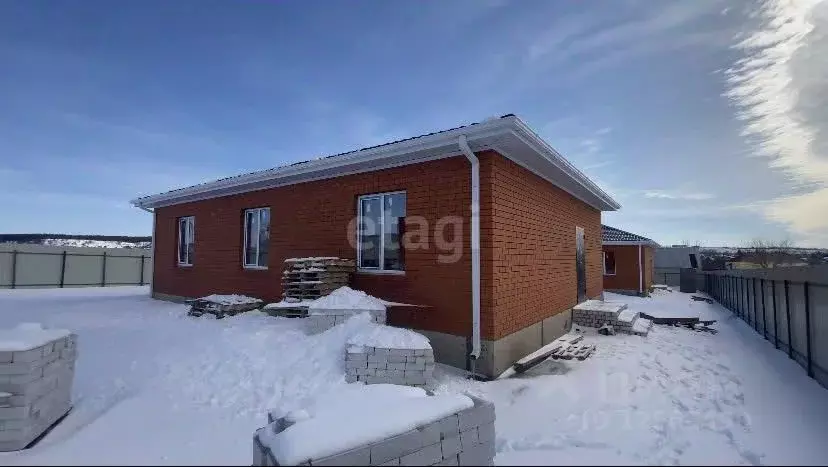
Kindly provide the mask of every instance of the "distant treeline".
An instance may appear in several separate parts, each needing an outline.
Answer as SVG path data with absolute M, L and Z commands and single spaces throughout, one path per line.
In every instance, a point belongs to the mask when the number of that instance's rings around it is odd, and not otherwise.
M 39 244 L 48 239 L 66 239 L 89 240 L 124 242 L 132 242 L 136 243 L 143 242 L 149 242 L 153 239 L 149 236 L 118 236 L 96 235 L 82 235 L 60 234 L 0 234 L 0 243 L 5 243 L 9 242 L 16 243 L 28 243 Z

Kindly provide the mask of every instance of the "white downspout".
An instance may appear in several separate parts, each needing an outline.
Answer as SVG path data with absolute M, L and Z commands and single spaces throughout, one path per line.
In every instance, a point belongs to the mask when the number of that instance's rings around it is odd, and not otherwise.
M 481 349 L 480 326 L 480 278 L 481 274 L 480 255 L 480 234 L 479 203 L 480 193 L 479 160 L 469 146 L 465 135 L 460 135 L 458 139 L 459 147 L 471 164 L 471 237 L 472 259 L 472 327 L 472 348 L 471 357 L 475 360 L 479 358 Z
M 638 246 L 638 258 L 639 280 L 639 294 L 643 294 L 643 276 L 642 253 L 642 248 L 640 243 Z

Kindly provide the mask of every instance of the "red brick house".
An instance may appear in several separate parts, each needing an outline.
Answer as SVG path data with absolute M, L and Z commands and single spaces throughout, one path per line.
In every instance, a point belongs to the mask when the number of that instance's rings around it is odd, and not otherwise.
M 324 158 L 228 178 L 133 200 L 132 204 L 154 214 L 152 297 L 175 300 L 215 293 L 241 293 L 273 301 L 281 299 L 280 281 L 284 258 L 303 256 L 339 256 L 358 260 L 351 286 L 388 300 L 427 306 L 414 310 L 391 309 L 388 323 L 417 329 L 431 339 L 437 360 L 492 376 L 508 368 L 517 359 L 560 336 L 569 326 L 572 308 L 577 302 L 602 295 L 601 212 L 620 208 L 619 204 L 582 174 L 513 114 L 473 124 Z
M 606 291 L 629 294 L 643 295 L 649 290 L 653 282 L 654 262 L 654 251 L 659 245 L 648 238 L 602 224 L 603 276 L 603 287 Z

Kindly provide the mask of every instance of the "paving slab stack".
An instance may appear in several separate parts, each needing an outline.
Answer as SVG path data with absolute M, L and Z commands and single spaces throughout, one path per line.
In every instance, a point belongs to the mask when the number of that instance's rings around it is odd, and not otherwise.
M 640 317 L 640 313 L 628 310 L 626 304 L 615 302 L 596 300 L 588 300 L 577 305 L 573 309 L 573 323 L 582 326 L 598 328 L 604 325 L 612 325 L 615 331 L 630 334 L 646 335 L 651 327 L 650 321 Z
M 319 458 L 305 458 L 302 462 L 280 463 L 279 453 L 275 453 L 268 443 L 272 436 L 290 429 L 294 422 L 285 418 L 268 418 L 269 425 L 256 431 L 254 438 L 254 455 L 253 466 L 301 465 L 320 466 L 358 465 L 389 466 L 421 465 L 428 466 L 466 466 L 477 465 L 492 466 L 495 455 L 495 408 L 491 402 L 467 395 L 473 402 L 473 406 L 399 433 L 395 433 L 382 439 Z
M 290 258 L 285 260 L 285 267 L 282 279 L 283 297 L 297 299 L 315 299 L 326 295 L 340 287 L 349 285 L 351 275 L 355 269 L 355 261 L 351 259 L 345 259 L 337 257 L 308 257 L 306 258 Z
M 363 313 L 369 313 L 371 316 L 371 321 L 378 324 L 386 324 L 387 314 L 385 310 L 349 308 L 350 309 L 313 309 L 309 311 L 306 319 L 308 332 L 312 334 L 317 334 L 325 331 L 337 325 L 342 324 L 350 317 Z
M 17 328 L 0 331 L 0 451 L 13 451 L 25 448 L 65 415 L 71 409 L 71 395 L 77 351 L 77 335 L 65 330 L 43 329 L 36 325 L 22 325 Z
M 261 308 L 264 302 L 256 298 L 238 295 L 213 295 L 192 300 L 187 302 L 191 307 L 188 313 L 189 316 L 199 317 L 205 314 L 211 314 L 220 319 L 226 316 L 234 316 L 237 314 Z
M 435 365 L 433 350 L 431 348 L 425 349 L 403 349 L 353 345 L 348 347 L 345 354 L 346 376 L 346 381 L 350 383 L 361 382 L 368 384 L 394 384 L 421 387 L 429 386 L 433 381 L 433 373 Z

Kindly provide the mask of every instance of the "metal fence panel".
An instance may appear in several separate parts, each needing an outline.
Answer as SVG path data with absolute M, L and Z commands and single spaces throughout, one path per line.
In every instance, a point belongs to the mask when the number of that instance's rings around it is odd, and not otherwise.
M 705 286 L 708 293 L 781 351 L 789 354 L 808 374 L 824 386 L 828 388 L 828 276 L 801 268 L 794 270 L 726 271 L 706 272 Z
M 152 258 L 146 250 L 66 247 L 54 247 L 39 245 L 0 245 L 0 289 L 104 286 L 123 285 L 144 285 L 150 283 L 152 275 Z
M 810 287 L 811 321 L 812 358 L 814 377 L 824 385 L 828 385 L 828 351 L 828 287 L 812 284 Z

